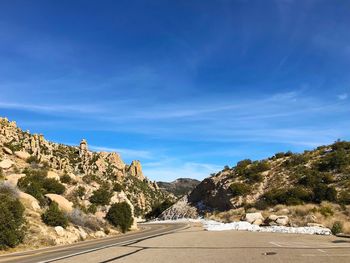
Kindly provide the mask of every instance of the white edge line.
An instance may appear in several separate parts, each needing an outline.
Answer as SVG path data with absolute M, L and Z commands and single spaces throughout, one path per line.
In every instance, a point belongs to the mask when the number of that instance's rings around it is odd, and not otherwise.
M 130 243 L 131 243 L 140 239 L 148 238 L 153 236 L 157 236 L 158 234 L 154 234 L 152 235 L 151 235 L 143 237 L 130 240 L 122 242 L 119 242 L 104 246 L 91 249 L 67 255 L 60 257 L 55 258 L 44 261 L 40 261 L 37 263 L 47 263 L 56 261 L 67 258 L 77 256 L 79 255 L 88 253 L 93 252 L 98 250 L 102 250 L 106 248 L 112 247 L 118 245 L 124 245 Z M 175 231 L 181 230 L 182 228 L 178 229 L 172 230 L 166 232 L 160 233 L 159 234 L 163 234 L 162 235 L 174 232 Z M 186 227 L 182 227 L 185 228 L 188 226 L 186 224 Z

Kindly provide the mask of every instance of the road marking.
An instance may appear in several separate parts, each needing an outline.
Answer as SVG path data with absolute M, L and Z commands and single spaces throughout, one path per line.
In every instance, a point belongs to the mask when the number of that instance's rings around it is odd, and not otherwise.
M 147 236 L 141 237 L 126 241 L 122 242 L 119 242 L 104 246 L 86 250 L 59 257 L 47 260 L 37 262 L 40 263 L 47 263 L 56 261 L 67 258 L 77 256 L 83 254 L 90 253 L 96 251 L 101 250 L 112 247 L 117 245 L 121 246 L 126 245 L 135 241 L 137 241 L 141 239 L 145 239 L 156 236 L 161 235 L 169 234 L 170 233 L 184 229 L 188 227 L 188 225 L 187 225 L 183 227 L 182 228 L 170 230 L 162 233 L 154 234 Z
M 268 242 L 271 244 L 279 247 L 283 247 L 283 246 L 275 242 Z
M 319 252 L 326 253 L 326 251 L 322 249 L 317 249 Z

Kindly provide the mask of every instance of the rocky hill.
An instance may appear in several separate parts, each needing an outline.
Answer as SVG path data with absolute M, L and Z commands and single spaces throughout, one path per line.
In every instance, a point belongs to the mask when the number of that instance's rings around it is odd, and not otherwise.
M 179 178 L 172 182 L 157 182 L 159 188 L 164 190 L 175 195 L 178 199 L 179 198 L 191 191 L 201 182 L 197 180 L 189 178 Z
M 249 211 L 276 212 L 285 209 L 284 213 L 289 213 L 289 217 L 295 218 L 294 224 L 303 224 L 319 222 L 329 224 L 337 220 L 349 222 L 350 214 L 350 142 L 338 141 L 331 145 L 318 147 L 317 149 L 299 154 L 294 154 L 290 152 L 278 153 L 272 157 L 261 161 L 241 160 L 236 166 L 231 168 L 227 166 L 221 171 L 205 179 L 190 193 L 161 214 L 160 218 L 165 219 L 184 217 L 195 217 L 200 216 L 215 217 L 227 221 L 238 219 Z M 350 225 L 346 226 L 350 232 Z M 307 216 L 312 219 L 308 220 Z
M 94 152 L 89 150 L 87 141 L 83 139 L 78 146 L 70 146 L 47 141 L 43 135 L 32 134 L 28 131 L 24 131 L 17 127 L 16 122 L 11 122 L 4 118 L 0 118 L 0 191 L 9 193 L 19 199 L 25 207 L 25 217 L 28 231 L 24 243 L 36 246 L 51 244 L 59 244 L 73 242 L 81 239 L 98 237 L 115 232 L 105 219 L 108 211 L 112 204 L 125 202 L 131 206 L 133 217 L 142 217 L 151 210 L 153 206 L 166 200 L 168 194 L 160 190 L 156 182 L 149 181 L 143 174 L 140 161 L 134 161 L 130 164 L 125 164 L 118 153 Z M 65 229 L 49 227 L 42 222 L 42 214 L 47 210 L 48 205 L 53 202 L 57 203 L 60 209 L 71 220 Z

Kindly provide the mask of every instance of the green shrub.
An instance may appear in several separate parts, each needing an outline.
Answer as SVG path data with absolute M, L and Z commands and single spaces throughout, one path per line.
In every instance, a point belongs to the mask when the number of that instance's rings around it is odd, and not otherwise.
M 87 210 L 89 212 L 87 213 L 94 214 L 97 212 L 97 206 L 95 204 L 91 204 L 88 208 Z
M 111 198 L 113 195 L 113 193 L 108 189 L 107 189 L 100 187 L 99 189 L 94 191 L 92 196 L 89 199 L 91 203 L 98 205 L 108 205 L 110 202 Z
M 39 162 L 38 158 L 35 156 L 31 156 L 27 158 L 26 161 L 27 163 L 32 164 L 33 163 L 38 164 Z
M 123 186 L 121 184 L 117 183 L 116 182 L 113 186 L 113 191 L 118 192 L 120 192 L 124 190 Z
M 334 187 L 330 187 L 326 185 L 322 184 L 320 184 L 316 186 L 313 191 L 314 191 L 314 197 L 313 201 L 317 203 L 319 203 L 323 201 L 327 201 L 334 202 L 337 200 L 337 192 L 335 188 Z
M 322 206 L 318 211 L 324 216 L 326 217 L 333 216 L 334 214 L 334 212 L 330 206 Z
M 338 199 L 339 203 L 345 205 L 349 205 L 350 203 L 350 192 L 348 191 L 344 191 L 342 192 L 341 192 Z
M 334 223 L 331 229 L 333 235 L 336 235 L 343 232 L 343 224 L 341 222 L 338 221 L 334 222 Z
M 60 181 L 63 183 L 68 184 L 72 183 L 72 179 L 69 175 L 65 173 L 62 177 L 61 175 Z
M 174 204 L 175 203 L 169 200 L 166 200 L 160 203 L 157 203 L 153 206 L 151 211 L 145 215 L 146 219 L 149 219 L 156 218 L 164 211 Z
M 279 204 L 294 205 L 302 204 L 303 202 L 307 202 L 312 200 L 312 193 L 302 187 L 298 186 L 285 190 L 283 189 L 273 189 L 267 192 L 262 196 L 261 200 L 264 201 L 262 204 L 257 204 L 260 205 L 271 206 Z
M 307 161 L 307 157 L 301 154 L 292 154 L 289 159 L 284 162 L 284 165 L 288 167 L 291 167 L 301 165 L 306 163 Z
M 133 222 L 133 220 L 131 208 L 126 202 L 121 202 L 123 203 L 117 203 L 112 205 L 108 212 L 106 216 L 106 219 L 113 225 L 120 228 L 123 233 L 125 233 L 131 226 Z
M 251 190 L 251 188 L 248 184 L 244 183 L 240 183 L 236 182 L 237 183 L 233 183 L 230 185 L 230 189 L 231 191 L 233 196 L 244 196 L 248 194 Z
M 18 182 L 18 187 L 25 192 L 37 198 L 42 205 L 45 204 L 45 200 L 44 195 L 48 193 L 63 194 L 65 190 L 65 186 L 60 183 L 56 180 L 52 178 L 46 178 L 46 170 L 26 170 L 25 172 L 27 176 L 20 178 Z
M 2 185 L 0 189 L 0 249 L 5 249 L 9 247 L 14 247 L 22 242 L 25 234 L 25 230 L 24 207 L 12 192 L 11 189 L 7 189 L 7 187 Z
M 325 155 L 320 161 L 318 165 L 319 170 L 322 171 L 335 171 L 342 172 L 345 167 L 349 165 L 350 161 L 350 156 L 344 149 L 341 149 L 334 151 Z
M 68 225 L 68 219 L 66 215 L 60 210 L 57 203 L 53 202 L 52 201 L 48 208 L 42 215 L 42 220 L 46 225 L 53 226 L 61 226 L 65 229 Z
M 86 191 L 85 187 L 81 186 L 77 186 L 79 187 L 75 190 L 74 195 L 75 196 L 81 198 L 85 195 Z

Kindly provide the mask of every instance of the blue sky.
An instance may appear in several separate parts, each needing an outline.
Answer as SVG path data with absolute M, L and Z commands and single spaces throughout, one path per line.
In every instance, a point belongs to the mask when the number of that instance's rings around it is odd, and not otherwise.
M 332 142 L 337 138 L 350 140 L 350 2 L 339 0 L 305 0 L 246 1 L 242 0 L 192 1 L 122 1 L 31 1 L 1 0 L 0 8 L 0 115 L 16 121 L 24 129 L 43 134 L 50 140 L 63 143 L 78 144 L 81 138 L 86 138 L 91 149 L 118 151 L 126 162 L 136 159 L 141 160 L 146 175 L 152 179 L 169 181 L 179 177 L 203 178 L 227 164 L 232 166 L 239 160 L 245 158 L 258 159 L 268 157 L 279 151 L 301 151 Z

